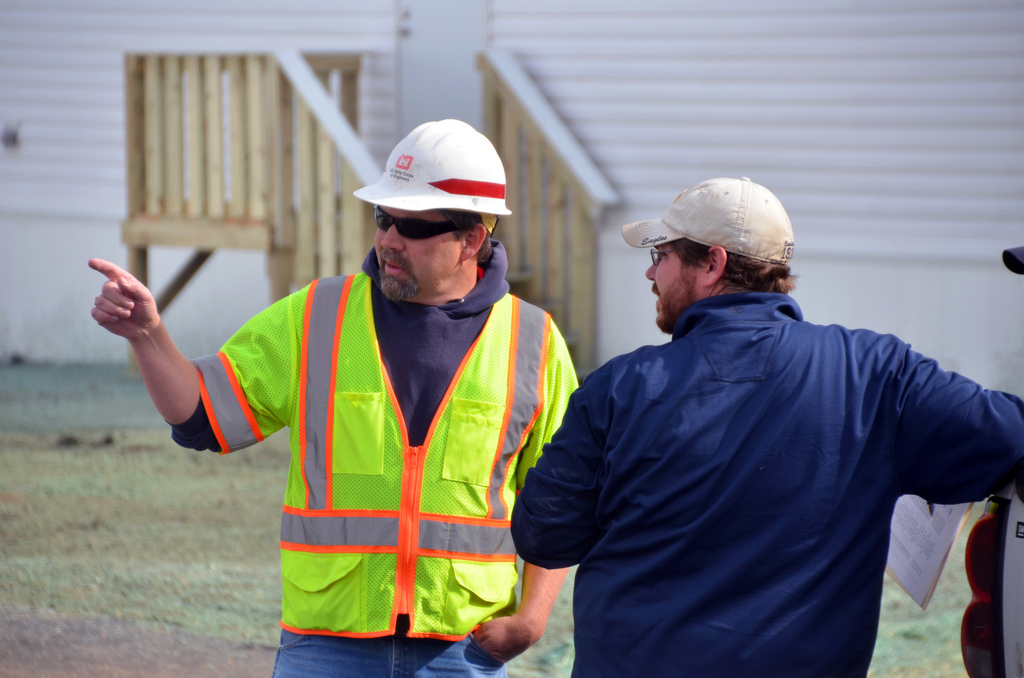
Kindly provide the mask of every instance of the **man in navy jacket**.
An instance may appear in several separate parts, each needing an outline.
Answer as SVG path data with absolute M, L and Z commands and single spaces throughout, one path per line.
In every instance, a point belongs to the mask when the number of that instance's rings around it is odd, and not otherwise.
M 662 218 L 626 225 L 622 235 L 632 247 L 653 247 L 648 277 L 657 296 L 657 324 L 673 341 L 618 357 L 590 375 L 571 399 L 562 426 L 529 476 L 514 510 L 512 532 L 521 557 L 546 569 L 579 564 L 574 593 L 576 676 L 863 677 L 867 673 L 876 636 L 892 509 L 901 494 L 915 494 L 935 503 L 983 500 L 1024 456 L 1024 402 L 1012 395 L 986 390 L 967 378 L 947 372 L 894 336 L 807 323 L 789 293 L 794 286 L 788 264 L 795 246 L 789 218 L 773 193 L 745 178 L 708 180 L 683 192 Z

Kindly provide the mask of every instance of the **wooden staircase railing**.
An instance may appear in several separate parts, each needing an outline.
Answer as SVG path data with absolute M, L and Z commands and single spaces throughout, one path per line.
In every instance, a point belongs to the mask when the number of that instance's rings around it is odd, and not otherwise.
M 157 245 L 193 247 L 195 253 L 157 296 L 159 307 L 165 308 L 217 248 L 267 250 L 273 298 L 278 298 L 318 277 L 357 269 L 373 242 L 372 208 L 352 197 L 352 190 L 377 180 L 381 172 L 357 135 L 359 54 L 301 54 L 283 49 L 269 54 L 128 54 L 125 59 L 127 150 L 127 217 L 122 226 L 122 239 L 128 247 L 128 267 L 134 275 L 148 285 L 148 247 Z M 335 97 L 327 90 L 332 81 L 337 85 Z
M 483 75 L 485 132 L 499 152 L 506 169 L 506 202 L 514 214 L 500 218 L 497 236 L 506 244 L 509 258 L 508 279 L 514 293 L 552 313 L 571 350 L 577 371 L 584 375 L 596 366 L 596 228 L 603 209 L 621 202 L 618 195 L 591 160 L 540 91 L 511 54 L 490 49 L 479 54 L 477 66 Z

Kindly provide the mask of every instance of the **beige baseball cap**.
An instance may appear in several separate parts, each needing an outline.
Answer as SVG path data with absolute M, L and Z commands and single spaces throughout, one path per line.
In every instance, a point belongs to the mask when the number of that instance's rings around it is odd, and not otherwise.
M 684 238 L 708 246 L 719 245 L 728 252 L 774 263 L 786 264 L 792 259 L 794 239 L 790 220 L 779 200 L 766 188 L 743 176 L 739 179 L 719 178 L 707 180 L 690 187 L 678 196 L 663 217 L 624 225 L 622 229 L 623 238 L 633 247 L 650 247 Z

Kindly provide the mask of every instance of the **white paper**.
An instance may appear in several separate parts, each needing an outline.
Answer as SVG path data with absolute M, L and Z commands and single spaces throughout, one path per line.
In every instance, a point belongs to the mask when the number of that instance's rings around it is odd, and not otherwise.
M 887 568 L 887 572 L 923 609 L 927 607 L 952 546 L 960 531 L 972 504 L 946 505 L 930 504 L 918 496 L 904 495 L 898 501 L 893 512 Z

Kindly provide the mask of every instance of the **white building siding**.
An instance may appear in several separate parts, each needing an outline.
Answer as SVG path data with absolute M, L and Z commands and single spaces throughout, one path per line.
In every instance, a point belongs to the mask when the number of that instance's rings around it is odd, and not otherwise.
M 493 46 L 514 52 L 633 209 L 662 209 L 683 184 L 715 175 L 748 174 L 782 195 L 804 234 L 856 234 L 872 224 L 877 231 L 961 237 L 968 222 L 973 236 L 998 237 L 1020 233 L 1024 196 L 1024 4 L 991 2 L 891 3 L 818 2 L 730 3 L 727 10 L 696 2 L 589 3 L 584 10 L 565 11 L 571 3 L 494 0 Z
M 796 232 L 797 297 L 810 319 L 896 332 L 926 352 L 980 380 L 1024 392 L 1024 287 L 1001 267 L 1001 248 L 1024 243 L 1024 4 L 967 0 L 923 1 L 784 0 L 768 3 L 745 0 L 722 5 L 672 0 L 618 1 L 493 0 L 491 46 L 513 52 L 622 196 L 626 205 L 608 215 L 600 237 L 599 333 L 602 358 L 663 338 L 653 326 L 653 297 L 643 275 L 646 256 L 624 246 L 617 230 L 623 222 L 660 215 L 682 188 L 712 176 L 748 176 L 772 189 L 788 209 Z M 646 336 L 622 328 L 650 327 Z

